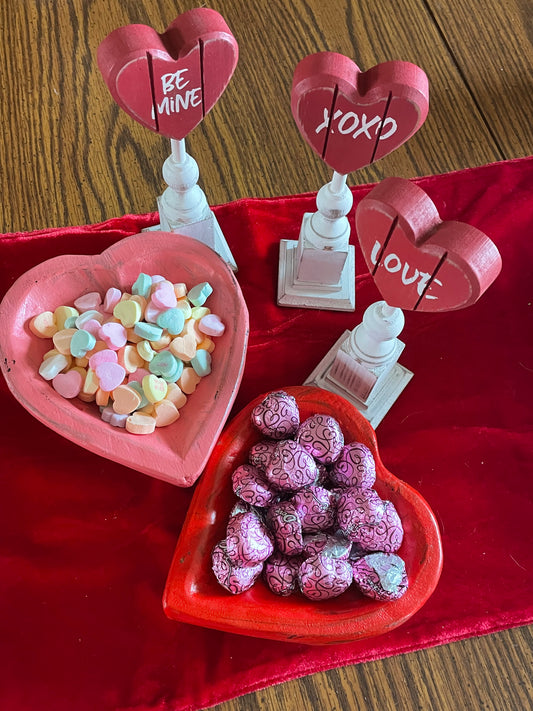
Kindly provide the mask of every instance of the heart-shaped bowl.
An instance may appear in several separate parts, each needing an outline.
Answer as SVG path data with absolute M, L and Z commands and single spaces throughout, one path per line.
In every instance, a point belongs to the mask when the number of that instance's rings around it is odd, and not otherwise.
M 224 537 L 229 514 L 236 500 L 231 483 L 231 475 L 235 468 L 246 461 L 249 448 L 262 438 L 251 422 L 251 411 L 265 396 L 260 396 L 245 407 L 230 423 L 220 437 L 194 493 L 177 545 L 167 580 L 163 601 L 164 610 L 170 618 L 197 625 L 256 637 L 318 645 L 353 641 L 382 634 L 400 625 L 422 607 L 437 586 L 442 566 L 442 548 L 439 530 L 431 509 L 419 493 L 389 472 L 381 461 L 374 432 L 367 420 L 344 398 L 321 389 L 309 386 L 294 386 L 283 389 L 297 399 L 301 420 L 318 413 L 331 415 L 340 423 L 346 442 L 359 441 L 370 447 L 376 461 L 377 479 L 374 487 L 382 498 L 393 502 L 402 520 L 405 534 L 399 554 L 405 562 L 409 581 L 408 591 L 398 601 L 382 602 L 363 597 L 352 586 L 340 596 L 328 601 L 312 602 L 298 592 L 289 597 L 279 597 L 272 593 L 260 577 L 251 589 L 239 595 L 232 595 L 219 585 L 211 568 L 211 552 L 216 543 Z
M 197 240 L 179 234 L 150 231 L 122 239 L 99 255 L 64 255 L 48 260 L 29 270 L 14 283 L 0 304 L 0 357 L 3 374 L 15 398 L 37 419 L 66 438 L 95 453 L 149 475 L 183 487 L 192 485 L 200 475 L 226 421 L 239 388 L 245 361 L 249 329 L 247 308 L 239 286 L 231 270 L 216 252 Z M 213 291 L 206 305 L 221 317 L 226 327 L 223 335 L 215 339 L 212 372 L 202 380 L 181 411 L 177 421 L 148 435 L 136 435 L 103 422 L 96 404 L 64 399 L 37 373 L 43 354 L 53 347 L 50 339 L 41 339 L 30 332 L 28 324 L 33 316 L 44 311 L 54 311 L 59 305 L 71 305 L 76 298 L 88 292 L 97 291 L 103 295 L 112 285 L 128 292 L 140 272 L 161 275 L 175 283 L 184 282 L 189 288 L 204 281 L 211 283 Z

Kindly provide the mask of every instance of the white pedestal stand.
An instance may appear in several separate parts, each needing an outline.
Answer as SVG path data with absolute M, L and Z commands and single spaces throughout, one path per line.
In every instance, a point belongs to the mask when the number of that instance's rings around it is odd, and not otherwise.
M 321 188 L 316 197 L 317 212 L 304 214 L 299 240 L 280 240 L 277 304 L 281 306 L 350 311 L 355 310 L 355 249 L 349 244 L 350 228 L 347 215 L 353 205 L 353 196 L 346 183 L 347 176 L 334 172 L 332 181 Z
M 397 362 L 405 344 L 397 338 L 404 326 L 404 316 L 401 309 L 389 306 L 385 301 L 379 301 L 369 306 L 364 314 L 362 322 L 352 331 L 345 331 L 307 379 L 305 385 L 312 384 L 341 395 L 354 404 L 374 428 L 379 424 L 414 374 L 402 366 Z
M 184 139 L 179 140 L 171 139 L 172 152 L 163 165 L 163 177 L 168 187 L 157 200 L 161 224 L 152 229 L 179 233 L 196 239 L 215 250 L 233 270 L 237 271 L 237 266 L 232 254 L 216 218 L 209 206 L 205 194 L 198 184 L 199 172 L 197 162 L 186 152 Z

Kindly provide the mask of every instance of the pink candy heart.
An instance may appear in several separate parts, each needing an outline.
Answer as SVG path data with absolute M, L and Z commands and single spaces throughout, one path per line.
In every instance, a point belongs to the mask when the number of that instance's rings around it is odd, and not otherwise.
M 218 315 L 214 314 L 208 314 L 202 318 L 199 323 L 199 330 L 206 335 L 211 336 L 221 336 L 225 330 L 225 326 Z
M 126 371 L 119 363 L 104 362 L 97 365 L 95 371 L 98 378 L 101 389 L 106 392 L 111 392 L 122 383 L 126 375 Z
M 174 290 L 173 285 L 165 281 L 159 284 L 154 291 L 151 297 L 151 301 L 156 308 L 163 309 L 174 308 L 178 302 Z
M 71 370 L 65 373 L 60 373 L 53 378 L 52 384 L 56 392 L 63 397 L 67 399 L 71 399 L 77 396 L 80 392 L 82 385 L 82 377 L 79 371 L 75 370 Z
M 98 333 L 98 337 L 105 342 L 108 347 L 113 350 L 117 350 L 125 345 L 127 341 L 127 331 L 122 324 L 114 322 L 109 322 L 104 324 L 103 324 Z

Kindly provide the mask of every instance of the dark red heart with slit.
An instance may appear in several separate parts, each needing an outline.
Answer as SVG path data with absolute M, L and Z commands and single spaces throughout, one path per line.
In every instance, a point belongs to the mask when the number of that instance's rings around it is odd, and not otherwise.
M 475 227 L 456 221 L 442 221 L 434 203 L 420 187 L 403 178 L 387 178 L 375 187 L 359 204 L 356 211 L 356 230 L 365 260 L 379 290 L 388 304 L 402 309 L 434 312 L 460 309 L 473 304 L 493 282 L 500 272 L 502 264 L 499 251 L 489 237 Z
M 222 16 L 209 8 L 197 8 L 179 15 L 162 35 L 146 25 L 130 25 L 119 28 L 109 34 L 98 47 L 97 58 L 100 71 L 116 103 L 135 120 L 153 131 L 174 139 L 182 139 L 192 131 L 217 102 L 230 80 L 238 61 L 238 45 Z
M 363 73 L 353 61 L 344 55 L 330 52 L 322 52 L 305 57 L 297 66 L 294 73 L 291 98 L 292 112 L 301 134 L 314 151 L 334 170 L 341 174 L 347 174 L 372 163 L 390 153 L 404 143 L 421 127 L 427 115 L 429 106 L 429 92 L 427 76 L 421 68 L 408 62 L 394 61 L 379 64 Z

